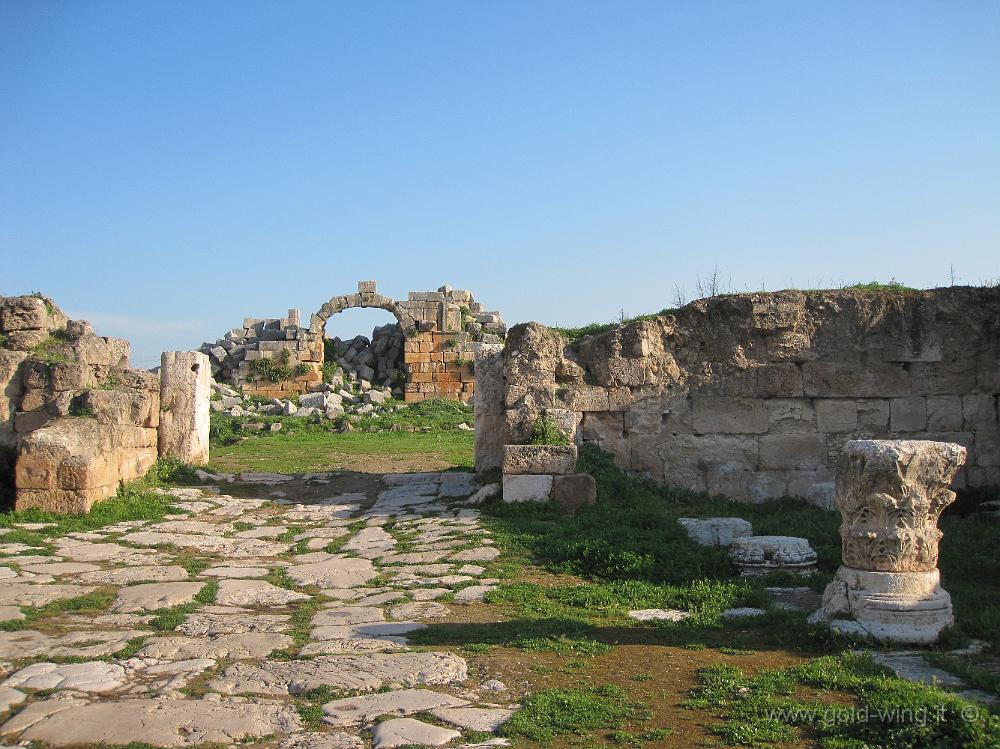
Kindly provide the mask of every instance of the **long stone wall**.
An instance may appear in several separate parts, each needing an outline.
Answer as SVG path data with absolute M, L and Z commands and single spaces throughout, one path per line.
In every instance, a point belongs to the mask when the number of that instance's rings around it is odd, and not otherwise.
M 834 469 L 843 445 L 852 438 L 927 439 L 958 443 L 968 449 L 968 463 L 955 479 L 955 487 L 1000 485 L 1000 428 L 997 398 L 1000 388 L 1000 289 L 951 288 L 912 293 L 844 291 L 763 293 L 698 300 L 673 313 L 628 324 L 568 346 L 559 334 L 533 322 L 512 328 L 505 343 L 502 387 L 507 443 L 525 443 L 538 417 L 548 413 L 577 443 L 594 442 L 614 455 L 620 467 L 665 483 L 755 502 L 791 494 L 828 507 L 834 491 Z M 476 455 L 484 467 L 499 463 L 498 455 Z

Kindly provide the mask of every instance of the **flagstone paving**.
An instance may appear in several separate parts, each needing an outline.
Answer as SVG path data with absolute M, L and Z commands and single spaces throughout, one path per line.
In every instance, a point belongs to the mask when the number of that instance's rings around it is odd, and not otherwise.
M 472 474 L 432 473 L 373 476 L 370 490 L 336 493 L 336 474 L 322 477 L 331 497 L 296 501 L 294 478 L 254 474 L 224 486 L 234 497 L 213 487 L 167 489 L 179 511 L 159 521 L 130 521 L 53 540 L 51 550 L 22 544 L 4 544 L 0 555 L 0 613 L 11 631 L 0 631 L 0 743 L 37 741 L 53 746 L 141 743 L 169 747 L 214 743 L 252 745 L 282 749 L 359 749 L 413 745 L 484 746 L 482 733 L 496 732 L 515 708 L 486 676 L 481 686 L 458 654 L 410 648 L 407 635 L 431 622 L 447 622 L 465 602 L 480 600 L 496 581 L 484 579 L 485 564 L 499 555 L 474 511 L 454 503 L 480 490 Z M 105 610 L 90 614 L 72 601 L 89 595 L 105 602 L 89 605 Z

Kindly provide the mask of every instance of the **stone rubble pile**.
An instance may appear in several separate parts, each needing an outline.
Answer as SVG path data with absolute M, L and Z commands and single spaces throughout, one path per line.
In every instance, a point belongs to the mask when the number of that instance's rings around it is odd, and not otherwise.
M 347 425 L 363 416 L 377 416 L 390 413 L 405 407 L 393 398 L 393 392 L 390 387 L 374 385 L 366 380 L 354 380 L 352 375 L 339 374 L 331 378 L 331 382 L 321 384 L 312 392 L 284 399 L 278 398 L 264 399 L 260 397 L 246 395 L 240 391 L 225 384 L 213 382 L 212 389 L 215 397 L 210 404 L 211 411 L 232 416 L 258 415 L 263 416 L 292 416 L 336 420 Z M 275 431 L 280 430 L 280 425 L 271 424 Z
M 358 381 L 366 381 L 379 385 L 393 388 L 393 396 L 402 399 L 405 376 L 403 356 L 405 339 L 402 329 L 398 324 L 390 324 L 374 328 L 371 339 L 360 335 L 348 341 L 344 341 L 337 337 L 328 340 L 326 345 L 334 354 L 333 360 L 349 376 Z
M 29 617 L 18 631 L 0 631 L 0 736 L 5 744 L 61 746 L 138 744 L 168 747 L 266 742 L 277 749 L 327 749 L 450 744 L 455 747 L 506 745 L 505 739 L 483 740 L 482 733 L 496 733 L 518 706 L 506 686 L 456 653 L 409 647 L 407 638 L 430 622 L 446 621 L 465 605 L 481 600 L 499 581 L 489 578 L 486 565 L 500 555 L 476 511 L 452 504 L 478 490 L 474 475 L 466 473 L 376 475 L 365 485 L 352 484 L 350 493 L 336 493 L 334 474 L 313 475 L 311 483 L 279 475 L 261 476 L 260 490 L 279 483 L 293 495 L 298 488 L 328 486 L 332 496 L 307 502 L 224 495 L 214 487 L 165 489 L 180 510 L 159 520 L 123 522 L 50 540 L 48 548 L 0 541 L 0 610 L 6 622 L 26 615 L 19 608 L 79 597 L 108 584 L 117 588 L 115 601 L 105 613 L 57 613 L 38 626 Z M 177 626 L 163 630 L 163 612 L 179 612 Z M 320 718 L 313 726 L 304 722 L 302 706 L 311 706 Z M 351 695 L 331 699 L 323 691 Z
M 305 327 L 301 327 L 299 310 L 289 309 L 287 317 L 274 319 L 245 318 L 242 327 L 232 329 L 214 343 L 206 342 L 198 349 L 210 358 L 213 379 L 237 385 L 257 379 L 252 363 L 257 359 L 272 358 L 276 353 L 284 356 L 283 365 L 291 368 L 299 364 L 320 364 L 323 359 L 322 343 Z

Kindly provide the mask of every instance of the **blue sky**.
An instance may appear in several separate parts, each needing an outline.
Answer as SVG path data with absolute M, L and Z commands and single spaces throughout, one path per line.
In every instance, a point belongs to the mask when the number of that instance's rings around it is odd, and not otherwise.
M 371 277 L 392 297 L 447 284 L 468 289 L 512 323 L 532 319 L 567 326 L 670 307 L 676 286 L 693 298 L 697 279 L 717 270 L 733 290 L 828 286 L 893 277 L 917 286 L 945 285 L 951 264 L 962 282 L 1000 277 L 1000 3 L 994 1 L 688 2 L 63 2 L 0 0 L 0 295 L 42 290 L 72 314 L 92 319 L 100 333 L 132 338 L 136 365 L 152 366 L 162 349 L 185 349 L 215 338 L 247 316 L 280 316 L 291 306 L 308 312 Z M 366 333 L 388 313 L 347 312 L 330 322 L 333 334 Z

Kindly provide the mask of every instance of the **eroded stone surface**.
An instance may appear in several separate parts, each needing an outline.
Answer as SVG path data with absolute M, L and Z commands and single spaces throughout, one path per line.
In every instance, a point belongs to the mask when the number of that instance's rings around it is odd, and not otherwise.
M 497 731 L 504 722 L 515 712 L 511 709 L 462 707 L 460 708 L 440 708 L 429 711 L 431 714 L 440 719 L 464 729 L 492 733 Z
M 450 695 L 426 689 L 407 689 L 397 691 L 336 700 L 323 705 L 324 722 L 336 726 L 343 726 L 367 723 L 382 715 L 397 715 L 402 716 L 443 707 L 455 707 L 466 706 L 469 702 Z
M 691 540 L 701 545 L 721 547 L 729 547 L 735 539 L 754 535 L 751 523 L 742 518 L 728 517 L 714 517 L 712 518 L 679 518 L 678 522 L 682 525 Z
M 629 617 L 637 621 L 659 621 L 678 622 L 683 621 L 691 617 L 691 613 L 687 611 L 671 609 L 646 609 L 642 610 L 633 610 L 628 613 Z
M 371 653 L 334 656 L 319 656 L 309 660 L 287 661 L 269 661 L 263 664 L 236 664 L 226 669 L 210 686 L 223 694 L 257 694 L 274 695 L 299 694 L 322 686 L 365 692 L 374 691 L 386 685 L 407 686 L 430 685 L 458 683 L 467 679 L 467 667 L 464 659 L 448 653 Z
M 384 721 L 376 726 L 373 733 L 374 746 L 378 749 L 391 749 L 404 746 L 440 746 L 448 743 L 462 734 L 458 731 L 443 728 L 414 719 L 408 718 L 397 718 Z
M 249 632 L 251 633 L 225 634 L 213 637 L 163 637 L 152 639 L 140 651 L 140 656 L 169 660 L 183 660 L 207 658 L 218 659 L 257 659 L 266 657 L 276 650 L 288 647 L 293 641 L 288 635 L 270 632 Z
M 283 606 L 296 601 L 309 600 L 307 594 L 278 587 L 262 580 L 238 579 L 225 579 L 220 582 L 216 599 L 216 603 L 223 606 L 254 607 Z
M 291 733 L 301 726 L 296 709 L 287 705 L 225 701 L 213 702 L 202 700 L 178 699 L 162 700 L 137 699 L 114 702 L 87 703 L 66 699 L 56 712 L 37 711 L 37 720 L 33 707 L 48 703 L 34 703 L 1 727 L 1 734 L 19 733 L 22 740 L 39 741 L 55 746 L 87 744 L 109 744 L 122 745 L 138 742 L 165 747 L 189 746 L 207 743 L 230 743 L 253 737 Z
M 159 609 L 168 608 L 191 602 L 204 586 L 204 583 L 190 582 L 174 582 L 170 583 L 155 583 L 134 585 L 123 588 L 119 591 L 117 600 L 112 610 L 124 613 L 129 613 L 141 611 L 154 611 Z

